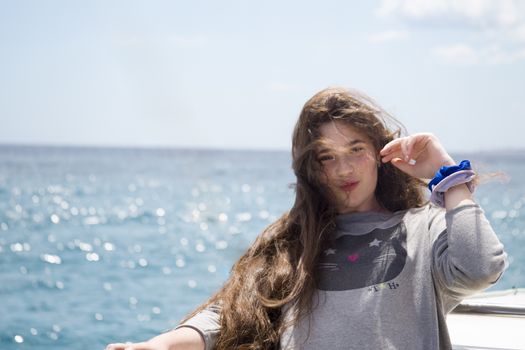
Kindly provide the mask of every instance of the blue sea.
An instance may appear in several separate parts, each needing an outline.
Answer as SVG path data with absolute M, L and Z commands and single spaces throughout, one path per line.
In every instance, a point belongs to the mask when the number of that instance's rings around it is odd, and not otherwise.
M 261 230 L 292 206 L 294 193 L 290 185 L 294 182 L 289 152 L 233 151 L 169 149 L 135 149 L 16 146 L 2 145 L 0 149 L 0 349 L 103 349 L 107 343 L 145 340 L 178 324 L 181 318 L 202 302 L 226 280 L 231 267 Z M 490 290 L 525 287 L 525 179 L 525 157 L 519 152 L 492 152 L 476 154 L 454 155 L 456 159 L 469 158 L 481 173 L 487 174 L 488 181 L 477 188 L 476 197 L 509 253 L 510 266 L 498 284 Z

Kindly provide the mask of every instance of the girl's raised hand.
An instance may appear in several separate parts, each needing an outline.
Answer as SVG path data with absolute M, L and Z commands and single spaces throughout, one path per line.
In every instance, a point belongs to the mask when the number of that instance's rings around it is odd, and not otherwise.
M 402 171 L 414 177 L 418 178 L 429 179 L 433 178 L 436 172 L 442 166 L 447 165 L 454 165 L 455 163 L 451 156 L 448 154 L 437 138 L 437 137 L 430 133 L 418 133 L 393 140 L 384 146 L 380 153 L 381 159 L 383 163 L 390 162 Z

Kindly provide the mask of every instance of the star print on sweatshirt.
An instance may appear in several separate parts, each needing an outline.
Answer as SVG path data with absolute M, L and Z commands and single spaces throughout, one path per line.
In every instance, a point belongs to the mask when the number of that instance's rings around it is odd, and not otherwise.
M 376 229 L 365 235 L 342 235 L 333 242 L 335 248 L 331 247 L 325 250 L 318 263 L 319 275 L 319 290 L 338 291 L 362 288 L 380 284 L 393 279 L 399 275 L 405 265 L 407 253 L 406 248 L 406 229 L 403 222 L 398 222 L 394 227 Z

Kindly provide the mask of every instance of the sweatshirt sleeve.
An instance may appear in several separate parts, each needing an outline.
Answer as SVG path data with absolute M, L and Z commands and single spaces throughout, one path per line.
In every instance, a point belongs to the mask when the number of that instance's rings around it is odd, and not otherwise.
M 439 290 L 458 302 L 465 297 L 476 292 L 487 288 L 497 282 L 508 265 L 507 256 L 503 245 L 499 240 L 480 206 L 474 203 L 459 206 L 446 212 L 442 209 L 431 208 L 430 233 L 435 238 L 432 245 L 432 274 Z M 449 299 L 448 305 L 453 308 L 453 302 Z
M 194 329 L 200 333 L 204 340 L 205 344 L 205 350 L 211 350 L 215 347 L 216 339 L 219 333 L 220 329 L 220 313 L 221 309 L 220 305 L 214 304 L 209 306 L 185 322 L 175 327 L 174 330 L 183 327 L 189 327 Z

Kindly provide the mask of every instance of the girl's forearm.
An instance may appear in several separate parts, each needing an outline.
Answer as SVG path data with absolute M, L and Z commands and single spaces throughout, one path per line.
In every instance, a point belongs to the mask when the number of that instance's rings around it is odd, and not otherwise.
M 445 207 L 447 211 L 451 210 L 460 205 L 471 203 L 475 203 L 473 199 L 472 194 L 468 188 L 465 184 L 461 184 L 451 188 L 445 192 Z
M 190 327 L 182 327 L 159 335 L 147 341 L 153 345 L 158 345 L 160 348 L 168 350 L 205 350 L 205 344 L 203 339 L 199 332 L 194 329 Z

